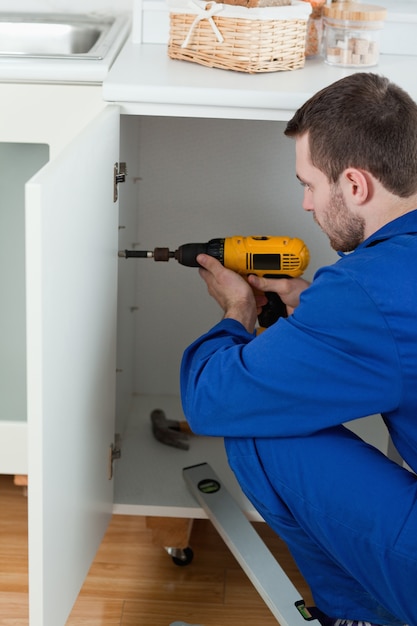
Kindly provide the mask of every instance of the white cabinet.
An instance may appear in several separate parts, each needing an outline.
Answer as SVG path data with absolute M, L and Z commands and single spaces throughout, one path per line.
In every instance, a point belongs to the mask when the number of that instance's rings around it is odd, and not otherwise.
M 142 515 L 193 518 L 205 516 L 182 481 L 182 467 L 208 461 L 254 520 L 259 518 L 240 491 L 226 461 L 221 439 L 193 437 L 189 452 L 167 447 L 153 439 L 150 424 L 150 411 L 162 407 L 170 419 L 182 418 L 178 390 L 179 364 L 184 347 L 220 317 L 219 309 L 209 298 L 197 272 L 174 263 L 118 259 L 118 248 L 168 246 L 174 248 L 182 243 L 237 233 L 296 234 L 309 241 L 310 224 L 299 225 L 301 191 L 293 175 L 293 157 L 282 134 L 282 122 L 139 115 L 120 115 L 119 106 L 107 105 L 69 141 L 26 184 L 26 266 L 23 278 L 26 284 L 27 414 L 29 494 L 30 626 L 63 626 L 105 530 L 111 511 Z M 119 187 L 120 203 L 113 200 L 114 164 L 122 160 L 128 162 L 128 181 Z M 115 466 L 115 480 L 109 478 L 111 448 L 116 430 L 122 437 L 122 456 Z M 312 247 L 323 248 L 319 233 Z M 281 178 L 293 182 L 282 188 Z M 119 394 L 115 401 L 116 380 Z
M 181 471 L 184 466 L 206 461 L 212 464 L 252 518 L 259 519 L 239 490 L 227 465 L 221 439 L 194 437 L 188 452 L 164 446 L 152 437 L 149 415 L 154 408 L 163 408 L 169 418 L 181 418 L 178 390 L 178 367 L 184 346 L 220 317 L 217 307 L 209 300 L 196 271 L 172 264 L 138 263 L 117 258 L 118 247 L 167 245 L 173 247 L 188 240 L 203 240 L 235 232 L 269 232 L 276 227 L 276 179 L 269 159 L 281 130 L 276 123 L 141 116 L 120 116 L 118 107 L 109 105 L 26 184 L 26 290 L 29 493 L 30 626 L 64 624 L 106 527 L 110 511 L 188 518 L 205 516 L 185 487 Z M 114 197 L 114 164 L 126 158 L 130 172 L 127 183 L 119 188 L 121 220 Z M 122 457 L 116 466 L 116 494 L 108 471 L 115 430 L 122 435 Z M 281 192 L 281 209 L 294 202 L 292 189 Z M 116 427 L 114 423 L 116 379 L 119 386 Z M 284 159 L 279 167 L 289 173 L 294 165 Z M 119 348 L 116 344 L 117 307 L 119 323 Z M 289 230 L 291 221 L 282 221 L 280 228 Z M 267 180 L 274 181 L 271 188 L 264 185 Z

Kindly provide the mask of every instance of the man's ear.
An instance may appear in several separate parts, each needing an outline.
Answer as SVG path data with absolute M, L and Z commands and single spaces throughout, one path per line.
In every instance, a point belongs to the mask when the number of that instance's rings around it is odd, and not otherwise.
M 351 202 L 357 205 L 361 205 L 368 201 L 372 195 L 373 191 L 372 179 L 367 173 L 366 171 L 353 168 L 348 168 L 341 174 L 341 184 L 345 194 L 345 197 L 350 199 Z

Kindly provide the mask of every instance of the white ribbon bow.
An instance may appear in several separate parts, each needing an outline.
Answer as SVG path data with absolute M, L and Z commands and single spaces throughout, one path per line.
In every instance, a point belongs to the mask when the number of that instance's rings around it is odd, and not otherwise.
M 188 5 L 195 7 L 197 11 L 197 14 L 191 26 L 186 38 L 183 43 L 181 47 L 185 49 L 188 45 L 193 32 L 198 23 L 206 18 L 208 20 L 217 39 L 221 44 L 224 40 L 224 39 L 216 25 L 214 21 L 212 16 L 218 14 L 223 10 L 223 6 L 215 2 L 207 2 L 204 8 L 201 7 L 191 0 Z

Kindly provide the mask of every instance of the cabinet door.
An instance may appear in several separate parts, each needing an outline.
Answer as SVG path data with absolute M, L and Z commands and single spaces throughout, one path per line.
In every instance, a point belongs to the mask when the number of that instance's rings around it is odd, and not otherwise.
M 113 169 L 119 153 L 119 108 L 109 106 L 64 150 L 26 184 L 26 267 L 29 503 L 29 594 L 31 626 L 60 626 L 64 625 L 107 526 L 111 512 L 113 485 L 108 474 L 110 447 L 114 439 L 118 208 L 113 199 Z

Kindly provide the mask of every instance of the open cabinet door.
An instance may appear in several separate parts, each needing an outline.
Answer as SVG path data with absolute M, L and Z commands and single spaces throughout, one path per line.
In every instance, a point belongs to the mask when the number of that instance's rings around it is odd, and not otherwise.
M 113 482 L 109 477 L 109 458 L 114 437 L 118 213 L 118 207 L 113 198 L 113 170 L 119 154 L 119 109 L 109 106 L 66 148 L 26 184 L 26 268 L 29 505 L 29 609 L 31 626 L 64 626 L 108 523 L 112 508 Z

